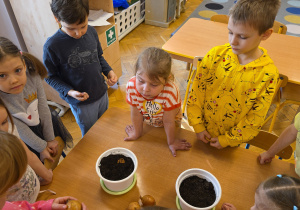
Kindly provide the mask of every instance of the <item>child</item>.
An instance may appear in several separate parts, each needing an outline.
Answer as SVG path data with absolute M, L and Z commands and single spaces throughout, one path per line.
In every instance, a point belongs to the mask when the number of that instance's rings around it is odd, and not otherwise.
M 39 201 L 35 203 L 30 203 L 26 201 L 10 202 L 6 202 L 6 196 L 11 193 L 10 188 L 20 180 L 24 174 L 26 170 L 27 166 L 27 156 L 23 146 L 16 136 L 2 131 L 0 131 L 0 207 L 2 210 L 21 209 L 25 210 L 28 209 L 51 209 L 56 210 L 63 209 L 67 209 L 66 202 L 70 199 L 76 199 L 68 196 L 54 199 L 46 201 Z M 86 210 L 86 206 L 82 203 L 82 209 Z
M 271 177 L 260 184 L 257 189 L 255 193 L 255 204 L 251 208 L 251 210 L 257 210 L 261 209 L 268 210 L 296 210 L 300 208 L 300 180 L 296 178 L 284 175 L 278 175 L 274 177 Z M 224 203 L 221 208 L 223 210 L 237 210 L 232 204 L 228 203 Z
M 157 127 L 164 127 L 167 137 L 168 144 L 173 156 L 176 156 L 176 150 L 190 150 L 191 144 L 183 139 L 176 139 L 175 134 L 175 125 L 180 127 L 181 118 L 181 114 L 180 110 L 181 102 L 179 90 L 172 80 L 171 69 L 171 56 L 166 52 L 157 48 L 151 47 L 142 52 L 139 56 L 135 66 L 135 76 L 130 79 L 127 84 L 127 101 L 131 106 L 131 118 L 133 125 L 128 125 L 125 130 L 128 136 L 123 140 L 136 140 L 142 135 L 143 129 L 143 121 L 150 125 Z
M 210 142 L 210 145 L 219 149 L 229 146 L 237 146 L 254 138 L 259 132 L 272 100 L 279 75 L 276 67 L 264 48 L 259 47 L 260 42 L 266 40 L 271 36 L 273 23 L 278 10 L 280 6 L 280 0 L 240 0 L 230 9 L 228 26 L 229 34 L 229 43 L 224 45 L 215 47 L 209 51 L 202 61 L 200 68 L 196 74 L 187 105 L 187 114 L 190 125 L 194 128 L 197 138 L 206 143 Z
M 298 113 L 295 117 L 294 124 L 292 124 L 285 129 L 281 134 L 273 145 L 265 152 L 261 153 L 258 157 L 260 164 L 263 164 L 270 163 L 277 153 L 295 141 L 296 141 L 295 162 L 295 171 L 300 177 L 300 144 L 300 113 Z
M 58 142 L 54 140 L 55 136 L 54 134 L 50 111 L 48 106 L 41 79 L 47 72 L 41 62 L 32 55 L 25 53 L 22 55 L 18 48 L 9 40 L 0 36 L 0 96 L 6 105 L 9 111 L 14 118 L 14 122 L 19 132 L 21 139 L 25 142 L 29 149 L 35 153 L 42 161 L 46 158 L 53 161 L 52 156 L 56 156 Z
M 48 72 L 48 78 L 46 78 L 46 82 L 59 92 L 60 96 L 69 104 L 82 133 L 82 137 L 86 133 L 108 108 L 108 103 L 107 86 L 102 73 L 108 78 L 107 83 L 110 87 L 117 82 L 117 77 L 102 55 L 103 53 L 96 30 L 92 27 L 88 26 L 89 4 L 88 0 L 52 0 L 51 8 L 56 20 L 62 26 L 57 32 L 46 41 L 44 48 L 43 60 Z
M 9 191 L 13 191 L 13 194 L 7 196 L 7 201 L 14 201 L 25 200 L 31 203 L 35 202 L 39 192 L 40 186 L 40 182 L 35 173 L 41 177 L 41 185 L 45 185 L 51 183 L 53 174 L 51 169 L 47 170 L 41 162 L 36 155 L 31 152 L 24 143 L 23 141 L 19 140 L 23 146 L 26 152 L 28 161 L 28 165 L 25 173 L 17 184 Z M 18 133 L 16 128 L 13 123 L 12 117 L 5 106 L 2 100 L 0 98 L 0 130 L 2 131 L 11 133 L 18 137 Z

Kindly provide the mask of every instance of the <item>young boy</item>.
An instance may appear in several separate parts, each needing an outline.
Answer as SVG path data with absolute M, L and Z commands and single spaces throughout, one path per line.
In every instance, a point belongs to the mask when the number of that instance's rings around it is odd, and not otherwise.
M 45 42 L 44 49 L 43 60 L 48 72 L 48 78 L 45 79 L 48 84 L 58 91 L 61 97 L 69 104 L 77 122 L 81 130 L 83 136 L 102 115 L 108 109 L 108 103 L 107 86 L 102 73 L 108 78 L 107 84 L 111 86 L 117 82 L 117 77 L 102 55 L 103 53 L 96 30 L 92 27 L 88 26 L 89 4 L 88 0 L 52 0 L 51 5 L 51 9 L 57 22 L 61 24 L 61 28 Z
M 197 138 L 206 143 L 210 142 L 210 145 L 219 149 L 229 146 L 236 146 L 242 143 L 250 140 L 257 135 L 263 123 L 273 97 L 278 77 L 278 71 L 270 57 L 267 55 L 267 51 L 259 46 L 260 42 L 268 39 L 271 35 L 273 31 L 272 27 L 277 13 L 280 6 L 280 0 L 240 0 L 230 9 L 228 26 L 229 34 L 229 43 L 224 45 L 215 47 L 211 49 L 201 62 L 201 66 L 196 75 L 194 81 L 187 105 L 187 111 L 189 123 L 194 128 Z

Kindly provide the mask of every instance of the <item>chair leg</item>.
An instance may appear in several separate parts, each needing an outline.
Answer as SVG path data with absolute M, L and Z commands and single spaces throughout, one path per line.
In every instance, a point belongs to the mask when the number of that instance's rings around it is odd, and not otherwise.
M 67 157 L 66 156 L 65 152 L 63 150 L 62 153 L 63 158 Z
M 246 144 L 245 149 L 249 149 L 250 145 L 251 144 Z

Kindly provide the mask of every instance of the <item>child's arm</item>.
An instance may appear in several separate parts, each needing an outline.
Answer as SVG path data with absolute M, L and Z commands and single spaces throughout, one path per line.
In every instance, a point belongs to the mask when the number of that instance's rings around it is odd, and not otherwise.
M 295 124 L 291 124 L 284 130 L 273 145 L 265 152 L 261 153 L 258 157 L 260 164 L 270 163 L 277 153 L 295 141 L 297 136 L 298 131 L 294 125 Z
M 128 136 L 129 137 L 124 138 L 125 141 L 131 140 L 135 140 L 142 136 L 143 128 L 143 116 L 139 111 L 136 106 L 132 106 L 131 104 L 131 116 L 132 124 L 134 125 L 130 125 L 126 126 L 125 130 Z
M 175 136 L 175 118 L 180 108 L 176 108 L 174 109 L 169 111 L 165 111 L 163 117 L 163 122 L 165 131 L 167 136 L 167 140 L 168 144 L 173 156 L 176 157 L 176 150 L 188 150 L 191 148 L 191 144 L 184 139 L 176 139 Z
M 43 179 L 40 184 L 42 185 L 46 185 L 52 182 L 53 174 L 51 169 L 48 170 L 42 163 L 34 153 L 30 151 L 23 141 L 21 140 L 20 140 L 25 150 L 27 155 L 28 161 L 29 166 L 34 170 L 37 175 Z

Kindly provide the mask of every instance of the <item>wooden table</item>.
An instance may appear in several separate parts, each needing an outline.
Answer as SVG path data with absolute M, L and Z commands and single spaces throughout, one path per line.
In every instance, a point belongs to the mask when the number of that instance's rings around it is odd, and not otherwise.
M 222 45 L 229 42 L 228 39 L 228 31 L 227 24 L 215 22 L 198 18 L 191 18 L 161 47 L 163 49 L 171 54 L 173 58 L 191 63 L 194 57 L 197 56 L 203 57 L 207 54 L 209 50 L 215 46 Z M 300 37 L 296 37 L 288 35 L 273 33 L 269 39 L 261 42 L 261 46 L 265 48 L 277 67 L 280 73 L 281 73 L 289 77 L 289 82 L 300 84 Z
M 222 150 L 218 150 L 197 140 L 194 133 L 183 129 L 178 129 L 178 136 L 189 140 L 193 146 L 190 151 L 177 151 L 177 157 L 173 157 L 168 147 L 165 133 L 163 128 L 157 128 L 145 126 L 144 134 L 139 140 L 128 142 L 122 141 L 126 135 L 124 130 L 126 125 L 131 122 L 130 116 L 130 112 L 119 108 L 110 108 L 104 114 L 54 171 L 54 179 L 52 183 L 42 189 L 48 188 L 56 192 L 57 196 L 51 196 L 47 193 L 42 194 L 39 199 L 48 199 L 60 196 L 70 195 L 75 197 L 84 202 L 90 210 L 103 209 L 126 209 L 129 203 L 134 201 L 138 201 L 139 195 L 143 195 L 150 194 L 157 200 L 157 205 L 175 209 L 176 205 L 175 200 L 176 196 L 175 185 L 176 180 L 180 173 L 191 168 L 200 168 L 211 172 L 220 182 L 222 189 L 222 197 L 217 209 L 220 207 L 223 202 L 230 202 L 235 204 L 238 209 L 248 209 L 254 204 L 254 193 L 259 183 L 268 177 L 283 173 L 297 177 L 294 171 L 295 165 L 278 159 L 274 159 L 271 164 L 261 166 L 256 159 L 258 154 L 243 148 L 226 148 Z M 105 151 L 114 147 L 123 147 L 129 149 L 134 152 L 138 159 L 137 178 L 137 184 L 126 194 L 117 196 L 108 194 L 101 188 L 98 176 L 95 169 L 95 165 L 98 157 Z

